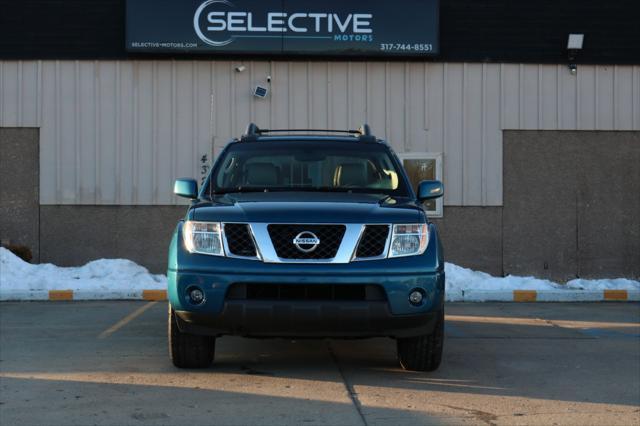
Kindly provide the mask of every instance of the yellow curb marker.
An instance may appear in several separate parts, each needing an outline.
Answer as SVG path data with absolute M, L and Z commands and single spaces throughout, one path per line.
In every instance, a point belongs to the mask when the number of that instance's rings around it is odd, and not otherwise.
M 604 290 L 604 300 L 615 301 L 626 301 L 628 297 L 627 291 L 625 290 Z
M 143 300 L 152 301 L 163 301 L 167 300 L 167 294 L 166 290 L 143 290 Z
M 537 298 L 537 292 L 532 290 L 514 290 L 513 293 L 513 301 L 516 302 L 535 302 Z
M 49 290 L 48 295 L 48 299 L 54 301 L 74 300 L 73 299 L 73 290 Z
M 112 326 L 101 333 L 98 337 L 99 339 L 103 339 L 108 337 L 115 332 L 139 316 L 158 302 L 153 301 L 140 307 L 116 323 Z

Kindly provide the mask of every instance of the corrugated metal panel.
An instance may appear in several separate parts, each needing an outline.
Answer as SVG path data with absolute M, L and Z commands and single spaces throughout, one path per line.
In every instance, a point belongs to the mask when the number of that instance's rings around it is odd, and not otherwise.
M 239 135 L 250 120 L 267 127 L 353 127 L 366 120 L 379 135 L 388 139 L 397 152 L 443 152 L 447 205 L 502 205 L 502 129 L 585 130 L 640 130 L 640 66 L 579 66 L 578 75 L 572 76 L 564 65 L 485 64 L 466 63 L 197 61 L 0 61 L 0 125 L 6 127 L 41 127 L 41 203 L 50 204 L 173 204 L 179 201 L 170 193 L 173 179 L 182 176 L 201 176 L 201 157 L 222 148 L 229 138 Z M 252 97 L 252 89 L 257 84 L 266 85 L 266 75 L 272 75 L 271 94 L 266 100 Z M 242 64 L 247 68 L 240 74 L 233 69 Z

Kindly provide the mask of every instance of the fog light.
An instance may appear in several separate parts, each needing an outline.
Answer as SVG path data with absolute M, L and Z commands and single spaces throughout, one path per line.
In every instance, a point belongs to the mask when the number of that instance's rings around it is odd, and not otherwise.
M 188 294 L 190 299 L 193 304 L 201 304 L 204 300 L 204 294 L 202 290 L 198 288 L 194 288 L 190 289 Z
M 410 293 L 409 298 L 410 303 L 414 305 L 420 305 L 422 302 L 423 298 L 423 294 L 420 290 L 415 290 Z

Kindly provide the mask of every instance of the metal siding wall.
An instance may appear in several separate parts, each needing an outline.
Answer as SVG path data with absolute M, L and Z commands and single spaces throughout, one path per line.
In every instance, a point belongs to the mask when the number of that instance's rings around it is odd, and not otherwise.
M 444 156 L 444 180 L 447 187 L 445 205 L 488 206 L 502 205 L 502 129 L 581 130 L 640 130 L 640 66 L 579 66 L 577 76 L 572 76 L 564 65 L 389 62 L 139 61 L 0 61 L 0 127 L 40 127 L 41 161 L 41 204 L 107 204 L 156 205 L 180 203 L 170 192 L 173 179 L 182 176 L 200 176 L 200 158 L 222 148 L 230 137 L 239 135 L 250 120 L 267 127 L 351 128 L 366 120 L 377 134 L 388 139 L 397 152 L 442 152 Z M 256 84 L 266 85 L 266 75 L 272 75 L 271 92 L 267 99 L 254 99 L 251 91 Z M 241 63 L 248 69 L 240 74 L 233 69 Z

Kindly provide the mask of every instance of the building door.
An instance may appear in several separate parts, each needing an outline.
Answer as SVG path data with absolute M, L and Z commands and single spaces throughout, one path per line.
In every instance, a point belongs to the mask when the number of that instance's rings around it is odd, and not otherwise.
M 566 280 L 578 277 L 640 277 L 640 132 L 550 131 L 504 131 L 504 153 L 503 268 L 505 274 L 538 276 L 558 280 Z

